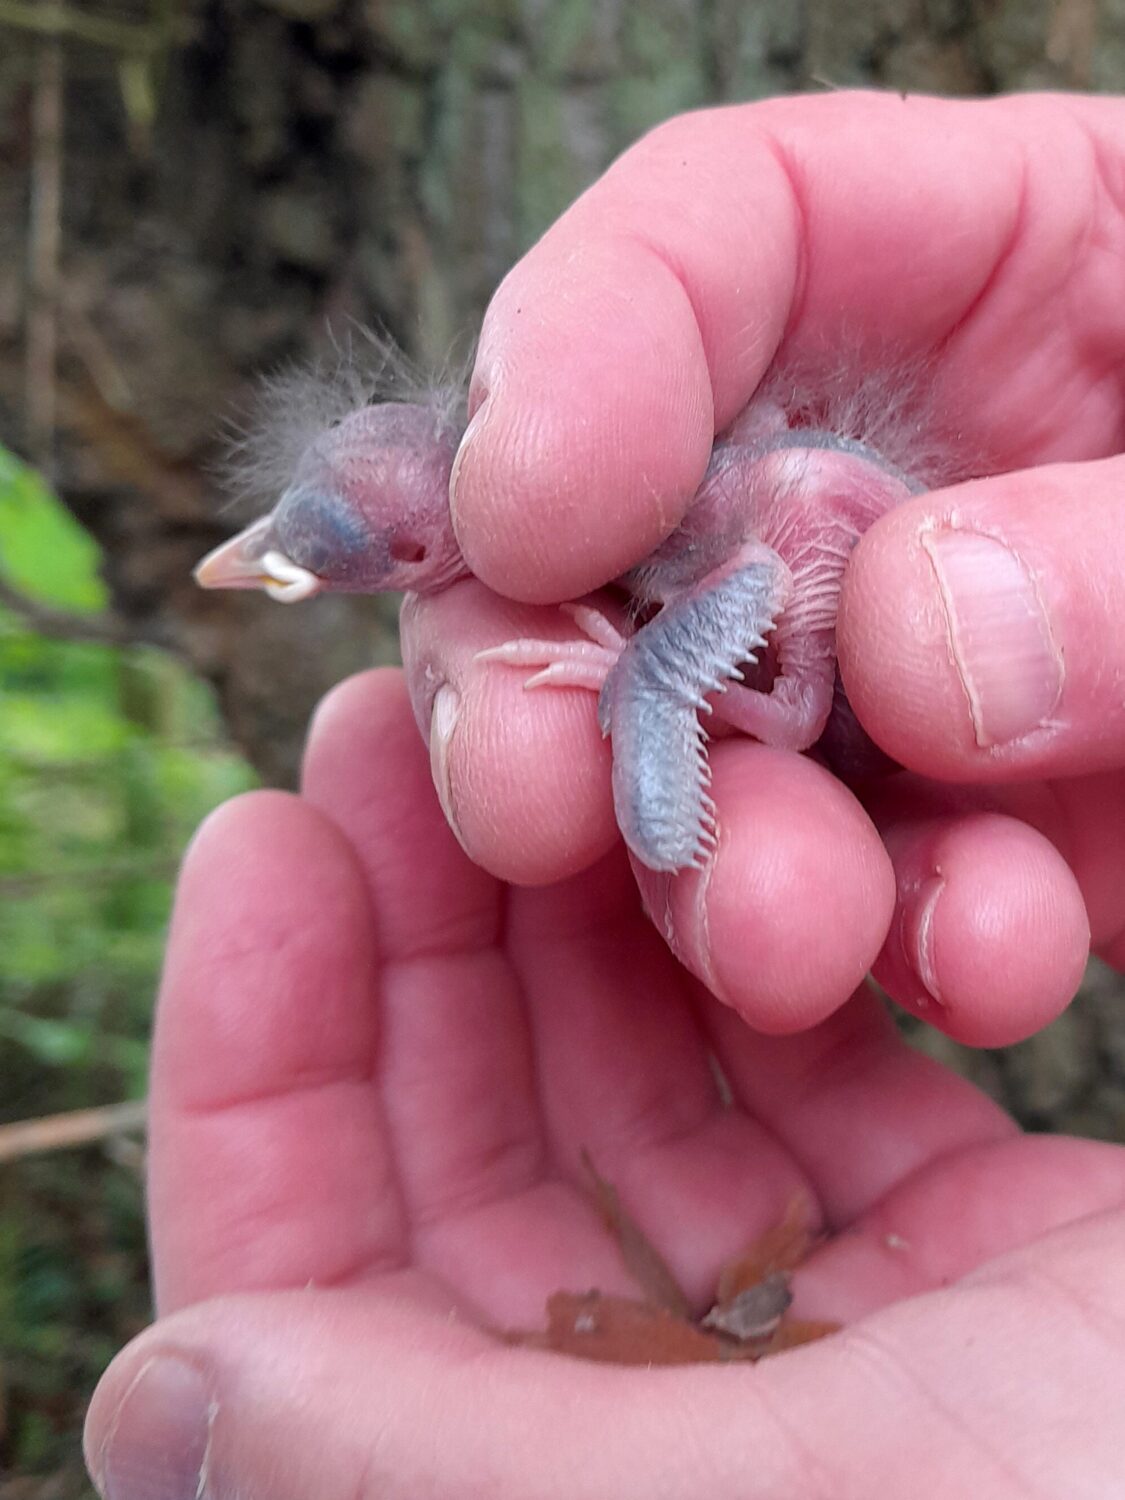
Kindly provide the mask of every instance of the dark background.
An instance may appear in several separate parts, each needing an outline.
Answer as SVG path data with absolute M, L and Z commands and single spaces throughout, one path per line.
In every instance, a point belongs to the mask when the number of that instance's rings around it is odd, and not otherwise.
M 254 596 L 204 596 L 190 584 L 191 565 L 234 524 L 214 474 L 224 432 L 262 371 L 324 349 L 351 318 L 386 328 L 424 365 L 463 351 L 502 273 L 584 186 L 647 126 L 689 107 L 797 90 L 867 85 L 962 95 L 1036 87 L 1118 90 L 1125 75 L 1125 2 L 1086 0 L 494 0 L 0 0 L 0 445 L 0 798 L 0 1122 L 32 1121 L 30 1133 L 0 1135 L 0 1500 L 45 1500 L 85 1493 L 76 1447 L 83 1402 L 105 1358 L 148 1317 L 140 1204 L 141 1138 L 120 1116 L 57 1127 L 43 1117 L 140 1097 L 151 999 L 173 868 L 191 827 L 210 805 L 255 780 L 291 784 L 308 713 L 321 692 L 352 670 L 395 655 L 393 611 L 378 602 L 324 598 L 288 611 Z M 1116 982 L 1096 971 L 1080 1002 L 1042 1036 L 1004 1053 L 967 1054 L 927 1032 L 915 1037 L 1002 1097 L 1028 1125 L 1125 1138 L 1125 1032 Z

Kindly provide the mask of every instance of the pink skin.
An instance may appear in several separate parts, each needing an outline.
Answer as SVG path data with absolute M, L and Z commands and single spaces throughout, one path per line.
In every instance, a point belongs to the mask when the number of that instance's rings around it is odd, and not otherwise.
M 372 673 L 339 687 L 316 716 L 301 799 L 261 792 L 220 810 L 201 831 L 184 864 L 159 1007 L 151 1084 L 150 1208 L 158 1322 L 114 1362 L 94 1397 L 85 1438 L 91 1469 L 108 1500 L 194 1497 L 205 1453 L 208 1495 L 332 1500 L 378 1493 L 448 1500 L 637 1500 L 919 1493 L 1027 1500 L 1039 1495 L 1114 1494 L 1121 1470 L 1118 1404 L 1125 1345 L 1125 1151 L 1103 1144 L 1020 1135 L 994 1103 L 906 1046 L 867 992 L 798 1036 L 768 1038 L 750 1030 L 680 969 L 651 929 L 620 851 L 551 890 L 506 889 L 463 856 L 438 808 L 400 674 Z M 752 1369 L 613 1370 L 497 1343 L 490 1328 L 541 1325 L 545 1297 L 561 1286 L 630 1291 L 617 1249 L 587 1197 L 578 1155 L 585 1146 L 701 1307 L 719 1266 L 802 1194 L 811 1220 L 834 1236 L 796 1278 L 797 1310 L 844 1320 L 844 1334 Z M 820 773 L 819 859 L 836 862 L 855 835 L 832 821 L 838 785 Z M 770 762 L 770 800 L 799 793 L 813 766 L 795 756 L 753 751 Z M 728 1108 L 716 1090 L 710 1059 L 717 1056 L 734 1095 Z M 789 835 L 781 819 L 761 837 L 776 852 Z
M 469 573 L 452 529 L 448 503 L 449 478 L 459 431 L 439 410 L 419 403 L 386 402 L 356 409 L 318 435 L 302 452 L 289 484 L 272 512 L 211 552 L 196 568 L 196 581 L 208 588 L 265 588 L 285 602 L 297 601 L 320 592 L 439 591 Z
M 617 581 L 642 609 L 660 616 L 627 636 L 590 606 L 565 607 L 588 639 L 573 641 L 516 639 L 482 653 L 482 658 L 533 669 L 527 687 L 585 687 L 598 691 L 600 727 L 612 736 L 614 801 L 619 828 L 640 865 L 654 872 L 706 867 L 717 840 L 700 712 L 775 747 L 804 751 L 818 742 L 832 712 L 836 690 L 835 626 L 843 570 L 858 537 L 879 515 L 917 489 L 876 451 L 833 429 L 829 410 L 822 430 L 803 425 L 767 392 L 750 405 L 715 449 L 703 483 L 682 523 L 654 553 Z M 456 428 L 425 403 L 384 402 L 354 410 L 319 432 L 302 453 L 275 510 L 205 558 L 195 573 L 203 587 L 263 587 L 282 602 L 296 602 L 323 590 L 363 591 L 393 588 L 421 594 L 438 593 L 469 574 L 452 529 L 448 498 Z M 761 688 L 744 682 L 768 640 L 773 652 L 773 679 Z M 428 713 L 429 677 L 412 671 L 408 676 L 423 727 Z
M 471 400 L 473 416 L 454 471 L 453 508 L 457 535 L 477 577 L 529 602 L 522 612 L 475 582 L 411 605 L 403 618 L 406 660 L 444 690 L 430 740 L 443 803 L 465 848 L 501 876 L 546 882 L 570 873 L 614 840 L 602 747 L 571 724 L 593 707 L 502 682 L 476 652 L 512 638 L 567 634 L 541 602 L 582 594 L 653 548 L 693 500 L 714 439 L 748 403 L 782 336 L 796 360 L 843 333 L 854 348 L 928 350 L 936 404 L 948 401 L 969 468 L 986 452 L 998 475 L 906 501 L 869 529 L 845 572 L 836 643 L 850 702 L 877 743 L 916 774 L 887 812 L 888 786 L 864 788 L 863 802 L 893 854 L 896 902 L 880 967 L 897 999 L 956 1037 L 1002 1044 L 1042 1024 L 1068 1002 L 1089 945 L 1112 963 L 1125 964 L 1125 699 L 1110 686 L 1125 679 L 1125 495 L 1120 458 L 1125 418 L 1118 373 L 1125 357 L 1125 310 L 1117 293 L 1125 219 L 1097 169 L 1125 152 L 1125 105 L 1116 100 L 1018 98 L 979 105 L 844 94 L 704 113 L 668 123 L 620 160 L 508 275 L 485 320 Z M 715 779 L 720 844 L 707 876 L 640 877 L 677 952 L 726 975 L 724 994 L 752 1024 L 774 1025 L 772 989 L 740 960 L 736 925 L 718 931 L 745 893 L 747 804 L 730 791 L 755 773 L 757 747 L 737 739 L 721 746 L 724 762 L 747 772 Z M 1049 614 L 1042 641 L 1013 597 L 1014 637 L 994 623 L 975 636 L 952 625 L 951 603 L 1011 596 L 1022 573 Z M 998 735 L 977 734 L 976 677 L 986 682 Z M 964 562 L 940 567 L 946 533 L 970 533 Z M 864 963 L 866 936 L 833 928 L 832 937 Z M 979 532 L 1011 546 L 1014 566 L 977 544 Z M 971 895 L 988 889 L 992 924 L 974 919 Z M 501 794 L 518 782 L 510 816 L 494 817 Z M 599 338 L 574 338 L 575 306 Z M 968 811 L 956 785 L 985 784 Z M 937 900 L 925 923 L 917 911 L 923 887 Z M 550 373 L 550 409 L 530 400 Z M 1030 950 L 1039 964 L 1034 974 L 1011 959 Z M 992 676 L 977 648 L 995 642 Z M 692 213 L 677 212 L 690 174 Z
M 876 741 L 921 776 L 992 788 L 972 803 L 1008 816 L 966 820 L 962 795 L 909 783 L 932 819 L 913 861 L 893 822 L 918 825 L 909 808 L 884 815 L 885 787 L 863 793 L 872 821 L 854 821 L 854 862 L 869 873 L 882 930 L 813 925 L 811 948 L 840 943 L 838 978 L 802 995 L 803 1015 L 827 1014 L 887 940 L 891 992 L 953 1035 L 1003 1043 L 1031 1031 L 1067 1003 L 1089 945 L 1111 962 L 1125 962 L 1124 701 L 1105 687 L 1125 676 L 1125 630 L 1117 586 L 1125 571 L 1125 492 L 1116 458 L 1125 425 L 1116 375 L 1125 345 L 1111 246 L 1125 242 L 1125 225 L 1091 166 L 1119 149 L 1125 126 L 1121 102 L 1019 98 L 982 105 L 851 95 L 710 112 L 671 122 L 626 155 L 509 275 L 486 317 L 473 390 L 474 416 L 454 469 L 453 508 L 458 543 L 478 574 L 527 599 L 559 599 L 619 574 L 672 530 L 698 489 L 718 427 L 750 441 L 777 430 L 777 411 L 748 402 L 783 333 L 794 359 L 838 339 L 841 307 L 849 347 L 927 351 L 935 403 L 950 402 L 970 468 L 985 451 L 1006 473 L 904 502 L 866 533 L 845 573 L 836 644 L 850 700 Z M 596 860 L 616 839 L 608 760 L 588 692 L 524 693 L 522 673 L 501 671 L 479 655 L 514 638 L 583 639 L 555 607 L 519 606 L 469 579 L 435 596 L 411 595 L 403 615 L 403 644 L 443 808 L 465 849 L 495 874 L 521 882 L 559 880 Z M 773 868 L 785 853 L 742 825 L 757 747 L 734 741 L 714 787 L 720 844 L 705 877 L 638 874 L 671 944 L 704 974 L 724 973 L 723 994 L 752 1024 L 774 1026 L 775 991 L 740 945 L 726 952 L 722 914 L 737 911 L 751 867 Z M 953 629 L 950 603 L 1006 596 L 1021 575 L 1049 609 L 1049 633 L 1014 635 Z M 933 862 L 939 846 L 989 882 L 999 920 L 962 947 L 966 902 Z M 1009 982 L 1011 952 L 1025 949 L 1030 927 L 1043 960 L 1017 997 Z M 942 978 L 934 1001 L 933 942 L 940 956 L 972 951 L 976 962 Z M 1001 738 L 979 733 L 979 682 L 1001 679 L 990 713 Z M 941 894 L 926 923 L 915 919 L 927 859 Z M 945 543 L 968 532 L 968 561 L 941 563 Z M 572 337 L 575 305 L 600 330 L 597 341 Z M 693 175 L 693 214 L 678 213 L 685 160 Z M 980 535 L 1011 543 L 1014 566 L 980 545 Z M 996 641 L 993 677 L 983 677 L 979 641 Z M 856 159 L 855 138 L 878 150 L 879 172 Z M 587 600 L 624 629 L 611 598 Z M 551 403 L 533 402 L 550 371 Z
M 481 658 L 535 670 L 526 687 L 584 687 L 599 691 L 599 723 L 613 738 L 615 808 L 619 827 L 639 866 L 672 874 L 690 864 L 704 870 L 713 856 L 717 835 L 699 712 L 714 716 L 707 726 L 728 725 L 774 747 L 803 752 L 820 740 L 834 706 L 836 614 L 844 569 L 858 537 L 883 513 L 913 492 L 907 478 L 885 467 L 879 454 L 826 432 L 774 426 L 778 409 L 768 400 L 764 419 L 751 405 L 738 423 L 739 440 L 717 444 L 702 484 L 682 523 L 663 545 L 619 581 L 642 606 L 660 605 L 658 620 L 629 639 L 588 605 L 567 609 L 589 640 L 575 641 L 515 639 L 483 652 Z M 768 640 L 773 654 L 774 677 L 764 689 L 745 683 Z M 864 758 L 862 733 L 851 759 Z
M 878 517 L 910 495 L 906 482 L 878 468 L 877 457 L 804 447 L 800 432 L 791 434 L 792 445 L 778 451 L 740 445 L 716 452 L 727 460 L 712 465 L 680 529 L 621 582 L 646 604 L 700 601 L 741 554 L 749 562 L 756 549 L 744 549 L 747 537 L 776 553 L 786 565 L 784 596 L 769 638 L 777 657 L 776 678 L 764 692 L 730 680 L 710 705 L 718 720 L 779 748 L 806 750 L 820 738 L 832 707 L 837 606 L 846 564 L 857 539 Z M 583 640 L 571 643 L 521 641 L 487 651 L 484 658 L 546 669 L 525 685 L 603 687 L 627 641 L 593 610 L 569 611 L 584 632 L 602 648 L 591 653 Z
M 998 1043 L 1034 1030 L 1066 1003 L 1089 944 L 1125 964 L 1125 660 L 1121 248 L 1125 108 L 1119 100 L 1014 98 L 982 105 L 839 94 L 695 115 L 669 124 L 626 155 L 511 273 L 485 322 L 471 431 L 453 485 L 457 537 L 475 572 L 524 604 L 471 580 L 408 604 L 403 649 L 429 679 L 430 767 L 466 859 L 439 814 L 399 678 L 368 676 L 341 687 L 317 717 L 302 802 L 263 794 L 218 813 L 185 865 L 159 1015 L 152 1093 L 152 1239 L 161 1321 L 112 1365 L 91 1406 L 86 1452 L 110 1500 L 195 1495 L 205 1436 L 187 1425 L 192 1401 L 204 1417 L 209 1493 L 334 1498 L 385 1492 L 447 1500 L 622 1500 L 926 1494 L 1016 1500 L 1120 1490 L 1119 1388 L 1125 1353 L 1125 1170 L 1117 1147 L 1019 1135 L 989 1101 L 903 1047 L 868 996 L 842 1003 L 874 950 L 894 992 L 953 1034 Z M 716 434 L 745 407 L 784 332 L 796 345 L 834 332 L 843 307 L 852 338 L 935 350 L 934 383 L 964 414 L 964 442 L 1010 473 L 901 504 L 861 540 L 843 583 L 837 645 L 850 699 L 875 737 L 913 770 L 857 800 L 812 762 L 735 737 L 713 747 L 721 842 L 706 875 L 640 876 L 645 905 L 690 967 L 716 975 L 730 1006 L 718 1005 L 658 943 L 617 854 L 607 755 L 588 692 L 533 693 L 477 655 L 509 639 L 581 634 L 554 606 L 619 575 L 669 534 L 699 486 Z M 620 1371 L 497 1347 L 477 1322 L 529 1322 L 557 1285 L 619 1287 L 619 1260 L 574 1183 L 584 1144 L 698 1299 L 716 1265 L 803 1186 L 835 1238 L 799 1278 L 797 1307 L 846 1319 L 845 1334 L 751 1370 Z M 1026 601 L 1020 567 L 1049 613 L 1046 640 L 1026 610 L 981 635 L 967 628 L 970 602 Z M 719 1110 L 708 1080 L 712 1053 L 733 1085 L 733 1108 Z M 479 865 L 550 883 L 539 891 L 501 887 Z M 575 337 L 575 308 L 599 338 Z M 980 539 L 1008 542 L 1015 567 Z M 1005 676 L 988 674 L 991 639 Z

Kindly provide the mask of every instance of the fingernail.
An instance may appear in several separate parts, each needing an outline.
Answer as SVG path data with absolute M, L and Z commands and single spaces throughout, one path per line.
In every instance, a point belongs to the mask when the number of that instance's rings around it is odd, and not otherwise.
M 709 890 L 718 857 L 717 850 L 701 871 L 684 870 L 674 875 L 650 871 L 632 857 L 631 861 L 645 912 L 679 962 L 692 973 L 720 1000 L 726 1000 L 726 992 L 712 959 L 710 925 Z
M 93 1466 L 93 1477 L 102 1500 L 198 1500 L 206 1494 L 206 1470 L 211 1429 L 216 1409 L 204 1373 L 181 1358 L 165 1354 L 150 1359 L 138 1373 L 114 1415 L 97 1462 Z
M 945 888 L 945 879 L 937 874 L 922 884 L 913 894 L 914 899 L 904 915 L 903 932 L 903 952 L 912 972 L 929 998 L 939 1006 L 944 1004 L 937 971 L 935 944 L 935 918 L 938 905 Z
M 467 425 L 453 462 L 449 485 L 450 516 L 456 533 L 458 517 L 458 491 L 466 459 L 470 454 L 490 414 L 492 394 L 486 382 L 481 378 L 479 383 L 484 387 L 484 392 Z
M 713 961 L 710 925 L 710 886 L 719 859 L 721 834 L 716 820 L 716 848 L 701 871 L 681 874 L 680 880 L 689 895 L 684 914 L 691 928 L 688 938 L 694 959 L 693 969 L 717 998 L 725 1001 L 727 997 Z
M 449 684 L 443 684 L 434 695 L 431 712 L 429 741 L 432 778 L 443 812 L 452 831 L 464 848 L 454 808 L 451 777 L 450 753 L 460 714 L 461 700 L 458 690 Z
M 1000 746 L 1026 735 L 1046 721 L 1059 703 L 1064 677 L 1063 661 L 1035 581 L 1024 562 L 1004 543 L 991 536 L 956 528 L 929 531 L 920 538 L 935 572 L 944 609 L 952 654 L 967 697 L 976 741 L 982 747 Z

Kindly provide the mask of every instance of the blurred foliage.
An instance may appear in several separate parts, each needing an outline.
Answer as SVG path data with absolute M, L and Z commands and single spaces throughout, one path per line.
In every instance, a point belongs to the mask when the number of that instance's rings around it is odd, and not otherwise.
M 143 1094 L 151 1009 L 177 861 L 195 824 L 217 803 L 252 784 L 252 773 L 227 747 L 210 693 L 170 658 L 152 650 L 38 638 L 15 613 L 0 609 L 0 1122 L 114 1102 Z M 109 1356 L 148 1316 L 139 1156 L 120 1143 L 0 1164 L 0 1474 L 59 1474 L 60 1466 L 80 1486 L 74 1443 L 86 1397 Z M 104 608 L 97 549 L 31 471 L 0 450 L 0 565 L 6 582 L 37 601 L 82 616 Z M 51 1494 L 81 1493 L 67 1483 Z

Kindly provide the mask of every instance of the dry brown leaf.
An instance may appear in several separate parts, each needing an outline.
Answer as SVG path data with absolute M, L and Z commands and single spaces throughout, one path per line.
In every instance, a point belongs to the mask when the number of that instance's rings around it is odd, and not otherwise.
M 717 1302 L 699 1323 L 692 1319 L 690 1305 L 665 1261 L 624 1209 L 616 1189 L 597 1172 L 587 1152 L 581 1158 L 591 1180 L 598 1209 L 620 1247 L 626 1265 L 644 1293 L 644 1300 L 604 1294 L 596 1290 L 580 1293 L 559 1290 L 547 1302 L 547 1329 L 542 1332 L 511 1331 L 504 1336 L 509 1343 L 544 1349 L 596 1361 L 630 1366 L 677 1365 L 705 1362 L 752 1361 L 835 1333 L 839 1324 L 787 1318 L 791 1297 L 788 1273 L 803 1261 L 813 1243 L 808 1200 L 800 1194 L 791 1199 L 782 1222 L 764 1231 L 745 1254 L 727 1265 L 720 1274 Z
M 626 1267 L 637 1283 L 648 1302 L 682 1319 L 690 1319 L 690 1304 L 666 1262 L 625 1209 L 615 1188 L 598 1173 L 588 1152 L 584 1150 L 581 1159 L 593 1185 L 596 1204 L 606 1224 L 618 1242 Z
M 560 1292 L 549 1298 L 547 1344 L 555 1350 L 593 1360 L 628 1365 L 672 1365 L 718 1361 L 731 1357 L 723 1341 L 664 1309 L 640 1301 L 592 1292 L 581 1294 Z
M 717 1292 L 717 1305 L 721 1307 L 731 1303 L 739 1294 L 760 1284 L 773 1273 L 791 1271 L 800 1266 L 809 1253 L 815 1238 L 808 1226 L 810 1216 L 807 1196 L 799 1192 L 791 1198 L 781 1221 L 765 1230 L 742 1256 L 724 1266 L 720 1274 Z

